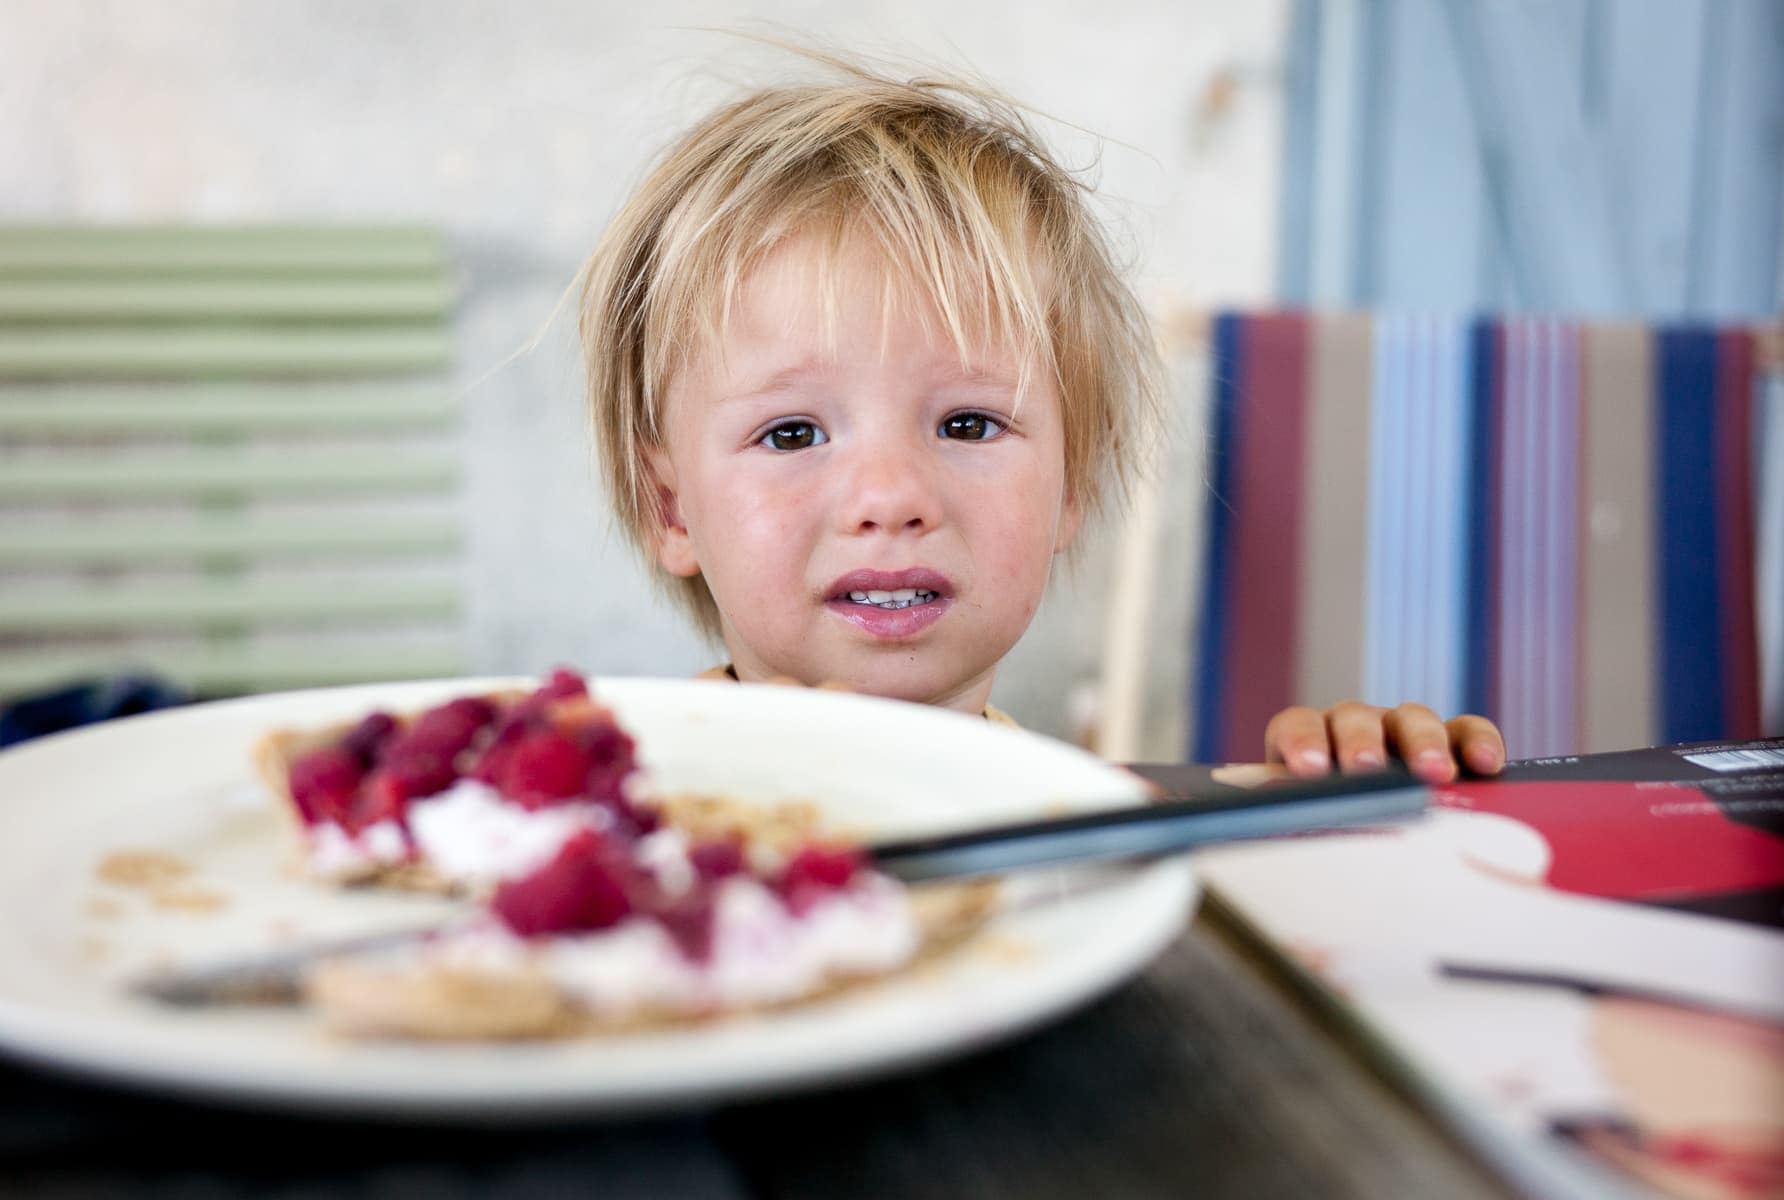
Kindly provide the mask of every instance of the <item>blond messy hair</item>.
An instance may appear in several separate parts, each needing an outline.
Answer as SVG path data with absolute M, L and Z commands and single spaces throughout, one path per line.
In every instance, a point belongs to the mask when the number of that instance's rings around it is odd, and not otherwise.
M 1162 372 L 1150 325 L 1089 208 L 1089 187 L 1054 161 L 1015 104 L 989 88 L 955 78 L 895 79 L 833 54 L 800 50 L 838 75 L 836 81 L 762 89 L 709 115 L 671 145 L 609 226 L 583 271 L 579 323 L 601 468 L 619 523 L 647 560 L 652 560 L 665 515 L 647 459 L 663 442 L 665 398 L 672 378 L 698 355 L 720 348 L 733 301 L 753 267 L 794 235 L 826 235 L 833 257 L 849 237 L 865 237 L 885 259 L 888 287 L 932 303 L 963 360 L 989 338 L 1015 351 L 1026 381 L 1033 369 L 1051 373 L 1063 410 L 1066 492 L 1089 519 L 1126 494 L 1157 426 Z M 721 616 L 703 578 L 663 577 L 703 631 L 717 640 Z

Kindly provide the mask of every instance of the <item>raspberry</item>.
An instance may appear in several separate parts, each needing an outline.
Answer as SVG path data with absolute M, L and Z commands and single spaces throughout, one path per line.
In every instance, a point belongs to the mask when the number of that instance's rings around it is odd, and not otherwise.
M 514 748 L 531 730 L 536 720 L 543 712 L 543 705 L 535 705 L 530 699 L 510 707 L 495 723 L 495 732 L 467 773 L 471 777 L 499 790 Z
M 575 671 L 564 667 L 557 667 L 535 693 L 537 697 L 548 701 L 588 695 L 586 680 Z
M 715 915 L 712 893 L 709 886 L 696 886 L 680 896 L 660 901 L 649 908 L 649 914 L 661 924 L 685 957 L 696 962 L 705 962 L 711 958 Z
M 863 864 L 860 855 L 852 849 L 811 844 L 800 849 L 786 864 L 781 877 L 783 886 L 792 886 L 804 883 L 811 883 L 830 890 L 846 887 Z
M 638 839 L 662 827 L 663 821 L 657 810 L 653 807 L 633 803 L 621 795 L 604 801 L 604 806 L 614 819 L 614 828 L 630 838 Z
M 814 906 L 835 891 L 848 885 L 862 865 L 860 856 L 851 849 L 808 845 L 796 853 L 784 867 L 775 885 L 787 907 L 797 916 L 803 916 Z
M 523 736 L 509 751 L 498 783 L 503 794 L 528 808 L 540 808 L 552 802 L 582 795 L 587 785 L 591 766 L 589 755 L 576 741 L 553 730 L 543 730 Z
M 369 775 L 351 805 L 339 818 L 342 826 L 349 834 L 355 834 L 384 820 L 403 821 L 407 810 L 409 796 L 400 780 L 386 771 L 378 770 Z
M 362 776 L 360 759 L 345 746 L 328 746 L 302 755 L 292 763 L 289 775 L 289 786 L 296 805 L 306 824 L 340 820 L 350 807 Z
M 442 706 L 442 710 L 454 712 L 478 727 L 488 724 L 494 720 L 497 711 L 495 705 L 488 700 L 478 697 L 462 697 L 453 700 Z
M 630 867 L 597 832 L 584 830 L 567 840 L 552 860 L 533 874 L 502 883 L 491 901 L 491 909 L 515 933 L 528 937 L 562 931 L 602 929 L 614 925 L 633 910 L 625 885 Z
M 469 746 L 479 732 L 493 716 L 493 711 L 478 702 L 455 702 L 426 711 L 400 738 L 399 745 L 405 749 L 426 751 L 450 759 Z
M 468 777 L 500 791 L 502 780 L 505 776 L 512 758 L 512 746 L 498 742 L 491 745 L 475 763 L 467 773 Z
M 374 763 L 380 750 L 397 730 L 397 722 L 390 714 L 383 712 L 374 712 L 361 720 L 343 739 L 342 746 L 356 757 L 361 767 L 368 768 Z
M 690 849 L 688 856 L 691 864 L 702 879 L 717 880 L 740 873 L 745 869 L 745 863 L 741 842 L 737 839 L 722 841 L 713 841 L 697 844 Z
M 582 736 L 591 758 L 591 769 L 587 783 L 587 793 L 591 799 L 608 807 L 625 824 L 645 833 L 653 829 L 660 823 L 653 812 L 639 809 L 627 800 L 623 784 L 636 768 L 633 740 L 610 722 L 585 729 Z
M 449 788 L 458 778 L 450 756 L 430 749 L 405 746 L 393 747 L 378 772 L 394 779 L 405 801 L 435 794 Z

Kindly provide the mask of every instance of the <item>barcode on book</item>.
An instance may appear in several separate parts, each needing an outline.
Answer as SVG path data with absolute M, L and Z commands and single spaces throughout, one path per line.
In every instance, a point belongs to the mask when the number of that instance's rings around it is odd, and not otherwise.
M 1727 750 L 1698 754 L 1687 754 L 1683 756 L 1687 761 L 1704 768 L 1720 772 L 1773 768 L 1784 768 L 1784 748 L 1751 748 Z

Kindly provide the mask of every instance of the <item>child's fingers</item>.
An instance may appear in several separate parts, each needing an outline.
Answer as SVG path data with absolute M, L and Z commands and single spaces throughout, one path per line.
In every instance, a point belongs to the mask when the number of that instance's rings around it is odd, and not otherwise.
M 1293 707 L 1279 712 L 1267 725 L 1265 733 L 1265 762 L 1286 764 L 1293 775 L 1306 776 L 1323 774 L 1330 768 L 1331 758 L 1325 715 L 1317 710 L 1305 707 Z
M 1382 708 L 1351 699 L 1335 706 L 1327 712 L 1331 743 L 1340 767 L 1344 771 L 1370 770 L 1382 767 L 1386 761 L 1386 750 Z
M 1491 721 L 1478 715 L 1466 714 L 1449 719 L 1446 726 L 1455 754 L 1469 770 L 1477 774 L 1487 775 L 1498 774 L 1507 759 L 1507 750 L 1501 733 Z
M 1444 723 L 1433 710 L 1423 704 L 1405 703 L 1384 714 L 1382 721 L 1390 745 L 1398 756 L 1405 761 L 1416 777 L 1428 783 L 1447 783 L 1455 777 L 1456 763 L 1451 753 L 1449 733 Z

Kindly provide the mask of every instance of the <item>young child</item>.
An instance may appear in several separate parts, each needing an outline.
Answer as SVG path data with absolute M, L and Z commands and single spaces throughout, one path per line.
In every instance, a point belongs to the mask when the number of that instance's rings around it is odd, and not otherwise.
M 762 90 L 707 117 L 675 143 L 617 215 L 585 269 L 580 321 L 603 472 L 622 525 L 704 631 L 725 643 L 736 680 L 789 679 L 1002 717 L 987 705 L 998 664 L 1031 623 L 1055 558 L 1134 475 L 1158 420 L 1161 366 L 1145 313 L 1121 277 L 1077 179 L 1053 162 L 1018 110 L 997 95 L 962 82 L 898 81 L 829 57 L 837 82 Z M 1505 754 L 1498 732 L 1481 717 L 1443 722 L 1426 708 L 1340 705 L 1327 712 L 1291 708 L 1270 722 L 1265 755 L 1301 775 L 1379 765 L 1391 750 L 1433 782 L 1452 777 L 1458 766 L 1496 772 Z

